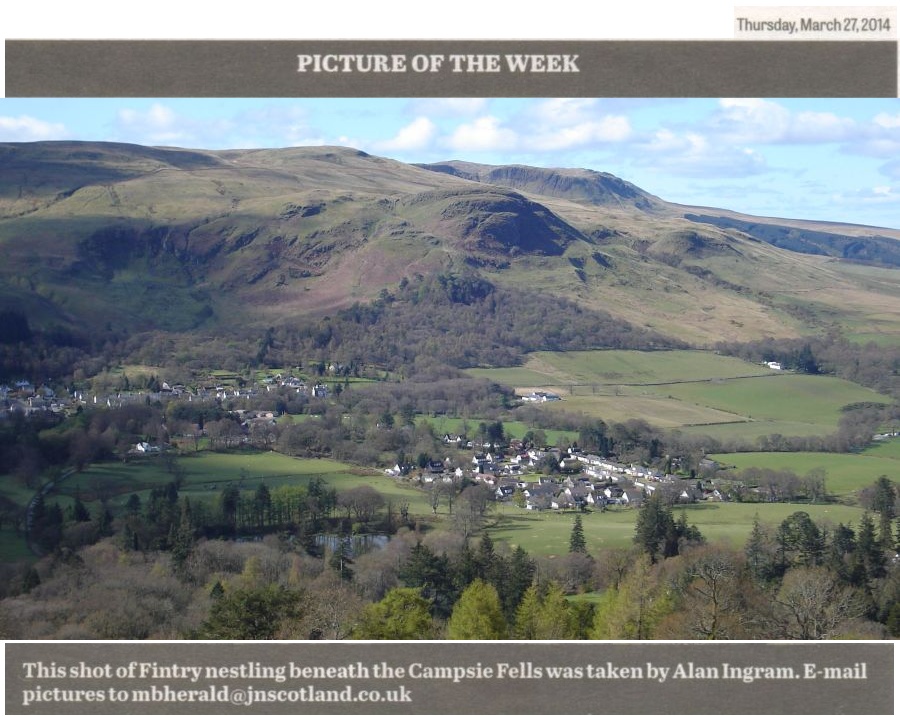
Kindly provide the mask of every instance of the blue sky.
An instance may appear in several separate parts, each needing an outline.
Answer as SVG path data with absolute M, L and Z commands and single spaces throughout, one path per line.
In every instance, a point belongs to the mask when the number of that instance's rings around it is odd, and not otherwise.
M 507 99 L 57 99 L 0 99 L 0 141 L 98 140 L 213 149 L 339 144 L 412 163 L 456 159 L 492 164 L 519 163 L 541 166 L 581 167 L 613 173 L 665 199 L 686 204 L 707 205 L 760 215 L 839 221 L 900 228 L 900 99 Z

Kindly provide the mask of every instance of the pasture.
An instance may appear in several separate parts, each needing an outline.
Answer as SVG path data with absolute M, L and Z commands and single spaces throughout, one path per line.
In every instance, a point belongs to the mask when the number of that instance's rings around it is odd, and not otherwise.
M 214 500 L 227 485 L 233 484 L 243 491 L 254 491 L 262 482 L 270 489 L 283 485 L 305 485 L 314 477 L 320 477 L 339 492 L 366 484 L 375 487 L 389 500 L 396 502 L 410 502 L 410 512 L 421 514 L 431 511 L 424 493 L 395 480 L 333 460 L 312 458 L 295 458 L 272 452 L 233 452 L 227 453 L 199 452 L 177 457 L 177 465 L 184 475 L 180 495 L 193 500 Z M 143 500 L 152 488 L 163 486 L 174 478 L 160 458 L 147 458 L 126 463 L 99 463 L 72 477 L 61 486 L 60 494 L 71 497 L 77 491 L 86 502 L 97 498 L 100 491 L 107 496 L 114 507 L 122 505 L 132 493 L 138 493 Z
M 719 378 L 731 378 L 772 374 L 768 367 L 707 351 L 691 350 L 649 351 L 619 350 L 596 350 L 590 351 L 552 352 L 546 351 L 531 353 L 523 368 L 471 369 L 468 373 L 505 383 L 512 379 L 518 384 L 564 387 L 570 385 L 646 385 L 696 380 L 701 381 Z M 540 379 L 533 383 L 523 379 Z
M 304 484 L 318 475 L 339 492 L 365 484 L 373 486 L 395 505 L 408 502 L 410 515 L 432 521 L 439 530 L 452 528 L 446 502 L 440 502 L 437 521 L 433 521 L 427 493 L 407 483 L 372 472 L 367 472 L 333 460 L 292 458 L 275 453 L 259 452 L 214 453 L 202 452 L 177 458 L 184 477 L 180 495 L 206 503 L 216 499 L 225 485 L 233 484 L 250 493 L 263 481 L 270 489 L 285 484 Z M 774 527 L 794 511 L 807 511 L 815 521 L 856 525 L 862 513 L 861 508 L 839 504 L 704 503 L 675 508 L 676 518 L 684 508 L 689 523 L 696 524 L 708 542 L 722 542 L 739 548 L 744 543 L 758 514 L 760 521 Z M 133 492 L 145 499 L 150 489 L 164 485 L 173 478 L 162 459 L 149 458 L 135 461 L 96 464 L 66 480 L 49 499 L 69 507 L 76 492 L 93 512 L 101 495 L 108 499 L 116 512 Z M 493 509 L 490 536 L 513 547 L 520 546 L 533 555 L 566 555 L 574 517 L 572 512 L 532 512 L 502 502 Z M 821 459 L 829 460 L 827 485 L 830 492 L 847 491 L 870 484 L 883 470 L 900 465 L 900 458 L 876 454 L 890 449 L 879 446 L 869 455 L 837 455 L 792 453 L 747 453 L 714 456 L 721 461 L 732 464 L 743 458 L 751 465 L 768 458 L 773 466 L 784 465 L 799 472 L 818 466 Z M 604 512 L 594 511 L 583 514 L 583 525 L 589 552 L 596 553 L 605 548 L 629 548 L 632 544 L 637 510 L 615 507 Z M 0 549 L 6 562 L 28 557 L 23 541 L 6 529 L 0 536 Z M 866 461 L 868 471 L 860 473 L 860 465 L 840 459 Z
M 741 470 L 751 467 L 775 470 L 790 470 L 801 476 L 817 469 L 824 469 L 826 489 L 829 494 L 841 497 L 851 495 L 857 491 L 870 485 L 880 476 L 885 475 L 893 480 L 900 480 L 900 449 L 879 446 L 857 454 L 845 454 L 802 452 L 759 452 L 716 454 L 709 457 L 723 465 Z
M 701 503 L 673 508 L 676 519 L 685 511 L 688 523 L 696 525 L 708 543 L 722 543 L 738 549 L 745 544 L 756 518 L 764 525 L 774 528 L 790 515 L 799 511 L 807 512 L 814 521 L 822 525 L 843 523 L 853 526 L 857 525 L 863 513 L 861 508 L 844 505 L 815 505 L 776 503 Z M 506 505 L 497 514 L 496 526 L 490 528 L 491 537 L 496 541 L 506 542 L 512 547 L 520 546 L 531 554 L 546 556 L 562 556 L 567 553 L 574 517 L 574 513 L 544 512 L 533 512 Z M 634 526 L 639 510 L 628 508 L 614 507 L 604 512 L 594 511 L 581 515 L 588 553 L 596 554 L 601 550 L 611 548 L 628 548 L 633 546 Z
M 443 416 L 432 417 L 424 416 L 417 416 L 416 423 L 430 423 L 436 435 L 440 438 L 445 434 L 464 434 L 471 438 L 475 437 L 479 424 L 493 422 L 489 419 L 477 418 L 458 418 Z M 535 429 L 521 421 L 511 421 L 503 420 L 504 432 L 510 438 L 522 439 L 527 432 Z M 544 430 L 549 445 L 555 445 L 561 440 L 567 444 L 578 441 L 578 434 L 572 431 L 554 430 Z
M 786 436 L 825 436 L 835 431 L 845 405 L 864 402 L 890 402 L 888 397 L 845 380 L 780 371 L 706 351 L 634 351 L 602 350 L 589 351 L 533 353 L 521 368 L 473 369 L 468 373 L 511 386 L 521 395 L 538 389 L 558 393 L 563 400 L 539 405 L 545 410 L 577 413 L 611 422 L 641 419 L 661 428 L 675 428 L 723 440 L 740 439 L 752 442 L 761 436 L 777 433 Z
M 765 377 L 689 383 L 666 386 L 667 392 L 678 399 L 742 415 L 748 419 L 763 420 L 774 423 L 799 424 L 821 426 L 829 431 L 837 427 L 842 407 L 856 402 L 889 402 L 887 397 L 848 381 L 830 377 L 781 373 Z

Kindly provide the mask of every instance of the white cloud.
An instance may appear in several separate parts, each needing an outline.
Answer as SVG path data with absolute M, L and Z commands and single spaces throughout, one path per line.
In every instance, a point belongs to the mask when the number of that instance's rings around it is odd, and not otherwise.
M 515 149 L 519 142 L 518 134 L 509 128 L 503 127 L 500 120 L 493 116 L 483 116 L 470 123 L 458 126 L 444 142 L 448 148 L 460 151 L 505 151 Z
M 543 101 L 534 106 L 531 113 L 539 122 L 549 125 L 569 125 L 583 123 L 592 119 L 598 114 L 599 101 L 595 99 L 573 98 L 557 98 Z
M 851 201 L 855 200 L 865 205 L 900 204 L 900 192 L 895 191 L 892 186 L 880 185 L 859 191 L 856 195 L 847 198 Z
M 48 122 L 25 115 L 16 117 L 6 116 L 0 116 L 0 140 L 14 142 L 57 140 L 69 138 L 69 134 L 64 124 Z
M 892 115 L 883 112 L 875 116 L 873 120 L 874 124 L 881 128 L 890 129 L 896 129 L 900 128 L 900 114 Z
M 784 107 L 772 101 L 748 98 L 720 99 L 719 104 L 720 109 L 712 115 L 711 124 L 713 130 L 734 142 L 745 143 L 766 143 L 782 141 L 787 134 L 790 126 L 790 112 Z
M 120 109 L 117 115 L 117 130 L 130 141 L 148 144 L 176 144 L 187 145 L 191 143 L 192 135 L 187 129 L 184 123 L 171 108 L 155 102 L 146 112 L 127 108 Z
M 608 116 L 596 121 L 585 122 L 552 130 L 546 130 L 526 140 L 528 146 L 539 151 L 555 151 L 583 147 L 591 145 L 625 141 L 631 137 L 632 133 L 630 123 L 626 117 Z
M 761 173 L 767 170 L 765 158 L 753 148 L 720 144 L 697 132 L 676 133 L 668 129 L 660 129 L 646 141 L 633 145 L 642 155 L 635 161 L 638 165 L 668 172 L 676 175 L 700 178 L 732 178 Z
M 198 118 L 180 114 L 170 107 L 156 102 L 146 110 L 122 109 L 117 114 L 115 130 L 117 140 L 147 144 L 211 148 L 255 148 L 277 146 L 318 146 L 329 143 L 308 121 L 308 113 L 303 107 L 265 106 L 240 112 L 230 117 Z
M 719 110 L 713 114 L 710 125 L 713 131 L 721 135 L 725 141 L 746 144 L 803 143 L 834 142 L 843 141 L 853 136 L 860 129 L 855 121 L 829 112 L 794 112 L 782 105 L 770 100 L 747 98 L 735 99 L 723 99 L 719 101 Z
M 852 119 L 840 117 L 832 113 L 820 112 L 802 112 L 794 115 L 788 141 L 799 142 L 829 142 L 844 141 L 854 136 L 859 130 L 857 123 Z
M 431 145 L 438 131 L 437 127 L 428 117 L 418 117 L 411 123 L 401 128 L 393 138 L 373 144 L 376 151 L 410 151 L 426 149 Z

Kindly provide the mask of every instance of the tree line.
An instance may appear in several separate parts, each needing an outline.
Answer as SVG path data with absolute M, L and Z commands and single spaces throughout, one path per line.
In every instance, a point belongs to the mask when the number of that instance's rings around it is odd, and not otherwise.
M 822 374 L 833 375 L 871 388 L 896 399 L 900 397 L 900 347 L 872 342 L 854 343 L 838 333 L 829 333 L 825 335 L 796 339 L 778 339 L 770 338 L 744 343 L 719 343 L 715 348 L 723 353 L 753 362 L 774 361 L 780 362 L 783 367 L 807 374 Z
M 886 477 L 870 487 L 872 511 L 854 525 L 816 523 L 800 509 L 773 526 L 757 520 L 742 549 L 710 543 L 673 508 L 650 498 L 638 515 L 632 549 L 603 549 L 591 555 L 584 540 L 581 514 L 573 516 L 570 538 L 554 559 L 536 558 L 521 549 L 495 544 L 488 529 L 470 536 L 403 525 L 384 549 L 354 557 L 338 547 L 317 555 L 283 530 L 249 542 L 204 538 L 195 529 L 187 542 L 180 533 L 193 520 L 191 503 L 179 498 L 173 484 L 159 488 L 144 504 L 128 507 L 145 516 L 146 526 L 169 524 L 168 536 L 159 528 L 156 541 L 139 536 L 128 546 L 130 517 L 115 519 L 114 534 L 88 546 L 55 551 L 17 579 L 20 590 L 3 601 L 7 637 L 151 638 L 258 639 L 282 638 L 447 639 L 807 639 L 900 637 L 900 572 L 896 564 L 896 485 Z M 228 505 L 224 492 L 217 504 L 220 522 L 243 508 L 248 524 L 265 520 L 267 509 L 260 490 L 246 492 L 244 508 Z M 105 588 L 133 609 L 100 608 L 95 600 Z M 355 511 L 353 496 L 346 502 L 336 495 L 333 512 Z M 582 592 L 596 593 L 593 600 L 580 599 Z M 75 525 L 75 512 L 62 520 Z M 54 597 L 66 594 L 64 607 Z M 180 609 L 161 608 L 164 601 Z

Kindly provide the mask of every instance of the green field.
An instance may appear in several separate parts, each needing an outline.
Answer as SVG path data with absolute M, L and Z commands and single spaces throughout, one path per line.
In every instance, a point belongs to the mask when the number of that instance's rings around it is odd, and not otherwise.
M 444 434 L 457 434 L 464 433 L 470 438 L 474 437 L 480 423 L 491 423 L 489 419 L 473 418 L 463 419 L 443 416 L 437 417 L 419 416 L 416 423 L 429 422 L 438 438 L 442 438 Z M 512 438 L 522 439 L 527 432 L 536 429 L 520 421 L 509 421 L 503 420 L 505 436 Z M 555 445 L 561 440 L 567 444 L 578 441 L 578 434 L 570 431 L 554 430 L 544 430 L 549 445 Z
M 860 508 L 843 505 L 815 505 L 768 503 L 703 503 L 684 507 L 688 522 L 697 526 L 708 543 L 724 543 L 733 547 L 741 547 L 745 543 L 757 515 L 761 523 L 775 527 L 796 511 L 806 511 L 816 523 L 847 524 L 856 525 L 864 511 Z M 574 518 L 574 514 L 552 512 L 536 513 L 505 505 L 498 514 L 498 524 L 489 531 L 493 539 L 507 542 L 512 547 L 521 546 L 532 555 L 566 555 Z M 591 512 L 583 515 L 583 525 L 588 551 L 595 554 L 604 548 L 627 548 L 633 545 L 634 526 L 638 511 L 630 508 L 615 508 L 602 512 Z M 676 518 L 680 517 L 681 507 L 674 507 Z
M 879 457 L 892 459 L 900 461 L 900 438 L 887 439 L 889 440 L 878 441 L 861 454 L 872 457 Z
M 551 352 L 546 351 L 531 353 L 523 368 L 471 369 L 467 373 L 504 383 L 524 386 L 549 386 L 564 387 L 570 385 L 644 385 L 696 380 L 701 381 L 719 378 L 731 378 L 772 374 L 769 368 L 735 358 L 723 356 L 707 351 L 685 350 L 661 351 L 599 350 L 593 351 Z
M 815 425 L 831 430 L 837 427 L 842 407 L 859 402 L 889 402 L 887 397 L 848 381 L 830 377 L 782 373 L 760 378 L 737 379 L 665 386 L 668 393 L 679 399 L 743 415 L 749 419 L 777 423 Z
M 272 452 L 247 452 L 217 453 L 204 451 L 180 456 L 176 461 L 184 473 L 184 479 L 179 494 L 193 501 L 214 501 L 226 485 L 235 484 L 243 491 L 254 491 L 261 482 L 271 489 L 283 485 L 305 485 L 314 477 L 320 477 L 339 492 L 363 485 L 371 485 L 396 506 L 407 502 L 412 515 L 431 516 L 427 493 L 408 484 L 334 460 L 310 458 L 294 458 Z M 100 497 L 107 498 L 114 512 L 122 508 L 131 494 L 138 494 L 144 501 L 153 488 L 163 486 L 174 479 L 161 458 L 139 458 L 127 462 L 107 462 L 94 464 L 64 480 L 47 498 L 48 503 L 58 503 L 65 510 L 72 505 L 77 493 L 93 515 L 98 510 Z M 0 561 L 12 562 L 29 556 L 24 537 L 4 528 L 0 533 Z M 8 480 L 3 483 L 2 494 L 21 505 L 27 504 L 34 492 Z M 448 509 L 442 503 L 439 514 Z
M 778 470 L 790 470 L 802 476 L 814 469 L 824 469 L 826 476 L 826 488 L 829 493 L 840 496 L 849 495 L 875 482 L 878 477 L 885 475 L 894 480 L 900 480 L 900 448 L 890 445 L 876 447 L 859 454 L 814 453 L 806 452 L 760 452 L 717 454 L 709 456 L 723 465 L 744 469 L 750 467 Z
M 578 413 L 620 423 L 630 419 L 641 419 L 662 428 L 676 428 L 720 439 L 742 439 L 754 442 L 758 437 L 776 433 L 786 436 L 823 436 L 835 431 L 845 405 L 863 402 L 889 402 L 889 398 L 853 383 L 836 378 L 773 371 L 766 367 L 706 351 L 580 351 L 533 353 L 522 368 L 472 369 L 469 373 L 514 387 L 521 395 L 537 389 L 556 392 L 563 400 L 541 405 L 542 409 Z
M 177 459 L 185 475 L 181 494 L 193 500 L 210 501 L 216 498 L 226 484 L 237 484 L 242 490 L 253 491 L 262 481 L 271 488 L 286 484 L 304 484 L 317 475 L 339 491 L 365 484 L 375 486 L 389 501 L 409 503 L 410 514 L 432 519 L 426 493 L 406 483 L 357 469 L 333 460 L 292 458 L 275 453 L 220 453 L 202 452 Z M 684 507 L 689 522 L 697 525 L 707 541 L 742 546 L 757 514 L 762 522 L 775 526 L 798 509 L 808 512 L 815 520 L 856 525 L 863 511 L 856 507 L 841 505 L 706 503 Z M 829 492 L 848 492 L 871 483 L 880 474 L 898 475 L 900 451 L 894 444 L 883 444 L 860 455 L 836 455 L 817 453 L 745 453 L 713 456 L 724 463 L 778 467 L 789 467 L 801 473 L 825 463 Z M 66 507 L 77 491 L 93 512 L 98 493 L 107 493 L 114 508 L 121 506 L 132 492 L 144 497 L 152 487 L 164 485 L 173 478 L 158 458 L 94 465 L 64 481 L 54 499 Z M 504 502 L 494 509 L 495 525 L 489 530 L 493 538 L 525 549 L 535 555 L 565 555 L 573 521 L 573 513 L 530 512 Z M 605 512 L 589 512 L 582 517 L 589 551 L 631 547 L 637 510 L 615 507 Z M 0 550 L 5 562 L 29 557 L 23 540 L 6 530 L 0 536 Z M 435 524 L 438 529 L 450 528 L 446 504 L 442 503 Z M 21 498 L 28 491 L 16 491 Z
M 227 484 L 236 484 L 241 490 L 252 491 L 262 482 L 271 489 L 286 484 L 305 484 L 313 477 L 322 477 L 329 486 L 341 491 L 365 484 L 373 485 L 389 500 L 410 502 L 410 511 L 423 514 L 430 510 L 424 493 L 374 472 L 361 470 L 350 465 L 328 459 L 294 458 L 272 452 L 246 452 L 226 453 L 201 452 L 177 458 L 185 476 L 180 494 L 191 499 L 214 499 Z M 152 458 L 128 463 L 102 463 L 94 465 L 64 483 L 61 490 L 64 495 L 73 495 L 77 489 L 85 500 L 94 498 L 99 490 L 113 494 L 112 505 L 122 504 L 132 492 L 144 496 L 152 488 L 164 485 L 173 479 L 161 460 Z

